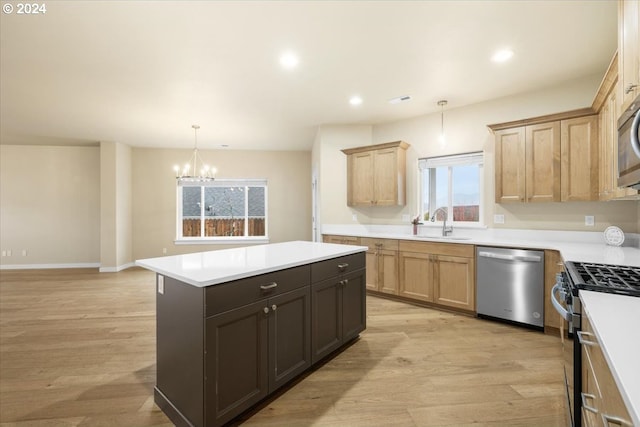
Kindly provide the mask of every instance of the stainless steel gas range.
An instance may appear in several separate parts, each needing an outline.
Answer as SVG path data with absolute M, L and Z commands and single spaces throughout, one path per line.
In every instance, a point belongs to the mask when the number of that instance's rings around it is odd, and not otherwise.
M 565 380 L 567 391 L 569 425 L 577 427 L 582 426 L 582 363 L 581 332 L 581 319 L 582 309 L 579 294 L 580 290 L 612 293 L 636 297 L 640 297 L 640 267 L 634 267 L 593 263 L 565 262 L 565 272 L 557 274 L 556 282 L 551 293 L 551 302 L 556 309 L 567 322 L 568 326 L 562 337 L 564 354 Z

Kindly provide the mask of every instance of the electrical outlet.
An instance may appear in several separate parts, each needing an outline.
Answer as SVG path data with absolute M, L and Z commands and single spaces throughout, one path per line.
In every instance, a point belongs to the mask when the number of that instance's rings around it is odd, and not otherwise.
M 588 215 L 584 217 L 585 219 L 585 226 L 594 226 L 595 224 L 595 217 L 590 215 Z
M 167 248 L 162 248 L 162 254 L 167 254 Z
M 158 275 L 158 293 L 162 295 L 164 294 L 164 276 L 160 275 Z
M 352 220 L 355 222 L 357 222 L 357 214 L 352 214 Z
M 494 214 L 494 223 L 499 224 L 504 224 L 505 220 L 504 215 L 502 214 Z
M 28 251 L 25 249 L 22 250 L 22 255 L 23 257 L 27 256 Z
M 7 251 L 5 250 L 3 250 L 1 255 L 3 256 L 1 257 L 6 257 L 7 255 Z

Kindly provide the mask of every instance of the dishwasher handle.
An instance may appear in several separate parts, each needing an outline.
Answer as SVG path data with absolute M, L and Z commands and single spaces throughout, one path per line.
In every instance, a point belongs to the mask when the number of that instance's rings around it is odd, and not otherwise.
M 542 257 L 533 255 L 507 255 L 484 251 L 479 251 L 477 256 L 482 257 L 496 259 L 511 261 L 539 262 L 542 262 Z

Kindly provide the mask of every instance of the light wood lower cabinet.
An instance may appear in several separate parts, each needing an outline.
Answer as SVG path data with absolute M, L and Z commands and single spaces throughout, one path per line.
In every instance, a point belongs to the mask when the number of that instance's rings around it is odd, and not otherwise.
M 551 291 L 556 282 L 556 275 L 564 270 L 564 266 L 559 252 L 554 250 L 544 250 L 544 258 L 545 272 L 544 277 L 544 326 L 559 329 L 561 328 L 563 320 L 559 313 L 555 310 L 551 304 Z
M 582 321 L 582 392 L 583 405 L 582 414 L 584 426 L 632 426 L 631 418 L 606 360 L 599 342 L 594 332 L 588 315 L 583 312 Z
M 383 239 L 361 238 L 361 245 L 369 248 L 366 254 L 366 289 L 370 290 L 395 295 L 398 293 L 398 240 L 388 239 Z
M 471 311 L 475 311 L 475 257 L 473 245 L 407 241 L 399 241 L 400 274 L 399 287 L 399 295 L 405 297 L 427 302 L 431 302 L 438 305 Z

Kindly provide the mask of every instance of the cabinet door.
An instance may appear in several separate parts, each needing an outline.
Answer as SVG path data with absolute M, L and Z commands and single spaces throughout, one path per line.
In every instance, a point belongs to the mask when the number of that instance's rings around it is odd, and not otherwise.
M 355 337 L 366 328 L 366 299 L 364 269 L 344 276 L 341 280 L 342 292 L 342 305 L 341 309 L 342 321 L 342 341 L 343 343 Z
M 373 180 L 374 198 L 373 198 L 375 206 L 392 206 L 398 204 L 398 197 L 399 193 L 398 184 L 398 149 L 395 148 L 375 150 L 374 163 L 374 173 L 372 174 Z
M 526 150 L 526 202 L 559 202 L 561 197 L 560 190 L 560 122 L 555 122 L 526 126 Z
M 406 297 L 424 301 L 433 302 L 434 298 L 433 293 L 433 266 L 432 255 L 426 253 L 400 252 L 399 257 L 399 295 Z
M 221 425 L 230 420 L 262 399 L 268 394 L 268 316 L 265 312 L 266 300 L 244 306 L 206 319 L 206 344 L 205 367 L 206 376 L 205 395 L 205 416 L 207 425 Z
M 437 304 L 464 309 L 466 310 L 475 311 L 475 265 L 473 258 L 446 256 L 438 255 L 434 267 L 434 281 L 435 285 L 434 300 Z
M 397 295 L 398 291 L 398 252 L 390 250 L 379 250 L 377 259 L 378 267 L 378 289 L 380 292 Z M 367 281 L 369 280 L 367 272 Z
M 366 289 L 374 291 L 378 291 L 378 273 L 379 269 L 378 264 L 378 248 L 370 248 L 366 253 Z
M 525 129 L 521 127 L 497 131 L 495 135 L 495 203 L 521 202 L 525 201 Z
M 583 201 L 598 200 L 598 166 L 599 162 L 598 155 L 598 116 L 593 115 L 584 117 L 561 121 L 561 187 L 562 201 Z
M 311 339 L 310 288 L 306 286 L 297 290 L 271 298 L 268 303 L 269 312 L 269 391 L 272 392 L 308 368 L 311 363 Z
M 612 112 L 611 97 L 616 94 L 614 89 L 605 100 L 599 114 L 599 123 L 600 145 L 599 150 L 600 154 L 599 195 L 599 201 L 610 200 L 613 196 L 614 183 L 615 181 L 613 167 L 613 155 L 616 151 L 614 147 L 613 130 L 612 128 L 614 124 L 615 108 Z
M 342 342 L 342 333 L 343 329 L 342 320 L 342 291 L 337 278 L 331 278 L 311 285 L 312 322 L 312 363 L 315 363 L 339 347 Z
M 619 111 L 623 111 L 630 106 L 631 102 L 640 94 L 640 15 L 640 6 L 638 0 L 619 0 L 618 7 L 619 14 L 618 19 L 618 51 L 619 81 L 620 86 L 619 90 L 621 106 Z
M 374 152 L 362 152 L 350 155 L 349 159 L 351 166 L 349 169 L 351 176 L 348 180 L 351 188 L 348 188 L 348 206 L 369 206 L 373 204 L 375 199 L 373 183 L 374 167 Z

